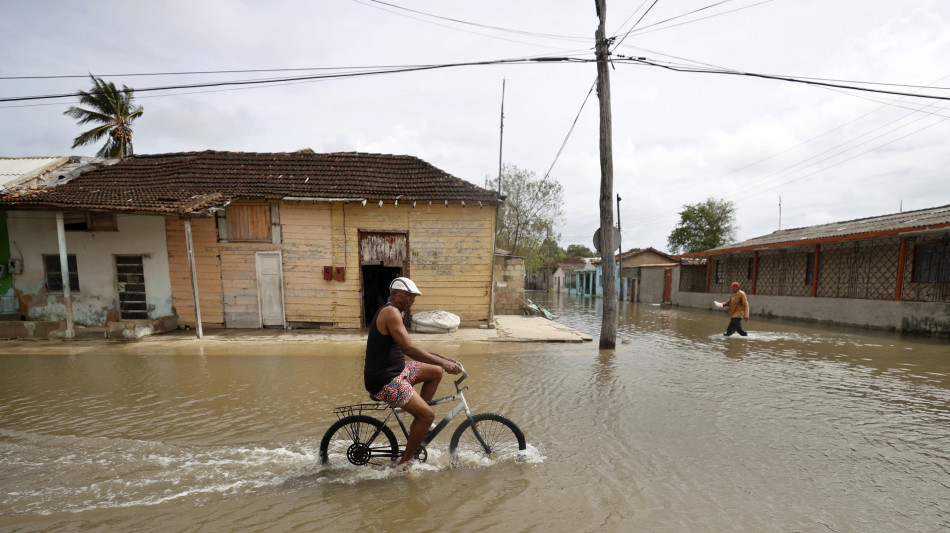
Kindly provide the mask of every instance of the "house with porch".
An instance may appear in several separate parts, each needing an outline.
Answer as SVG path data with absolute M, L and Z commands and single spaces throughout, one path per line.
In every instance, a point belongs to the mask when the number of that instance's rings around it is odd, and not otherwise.
M 781 230 L 741 242 L 705 251 L 681 255 L 683 263 L 679 270 L 674 304 L 708 308 L 713 299 L 725 300 L 731 282 L 738 281 L 749 296 L 753 315 L 795 318 L 847 325 L 863 326 L 918 334 L 950 336 L 950 206 L 938 207 L 800 228 Z
M 597 276 L 597 270 L 591 258 L 574 257 L 562 259 L 558 262 L 560 274 L 556 270 L 554 276 L 556 283 L 562 278 L 564 283 L 560 285 L 561 291 L 571 294 L 586 296 L 596 296 L 598 283 Z
M 491 302 L 495 213 L 502 200 L 498 194 L 462 180 L 412 156 L 357 153 L 243 153 L 210 151 L 126 157 L 113 165 L 99 167 L 58 185 L 0 197 L 0 210 L 6 211 L 11 255 L 21 266 L 13 276 L 17 311 L 25 321 L 66 322 L 66 332 L 75 325 L 109 328 L 131 337 L 180 326 L 242 328 L 361 328 L 388 298 L 388 283 L 397 276 L 412 276 L 423 292 L 413 310 L 445 310 L 460 316 L 463 327 L 486 324 L 494 317 Z

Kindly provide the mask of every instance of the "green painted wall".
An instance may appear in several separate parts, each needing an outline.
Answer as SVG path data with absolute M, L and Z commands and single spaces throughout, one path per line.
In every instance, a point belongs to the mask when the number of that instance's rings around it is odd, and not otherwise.
M 8 274 L 0 279 L 0 314 L 12 314 L 16 312 L 17 305 L 13 288 L 13 277 Z M 5 211 L 0 211 L 0 265 L 8 265 L 10 258 L 10 249 L 9 234 L 7 224 L 7 215 Z

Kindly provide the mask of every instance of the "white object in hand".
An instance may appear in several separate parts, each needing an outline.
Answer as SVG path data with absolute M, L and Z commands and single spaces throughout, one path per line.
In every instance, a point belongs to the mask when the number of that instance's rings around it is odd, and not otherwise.
M 713 301 L 713 302 L 717 309 L 721 309 L 723 308 L 723 304 L 722 303 L 717 301 Z

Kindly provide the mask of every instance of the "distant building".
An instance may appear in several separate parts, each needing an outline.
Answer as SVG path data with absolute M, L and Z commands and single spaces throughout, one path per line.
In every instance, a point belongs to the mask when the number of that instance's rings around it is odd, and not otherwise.
M 709 307 L 713 299 L 725 299 L 732 281 L 739 281 L 749 296 L 753 315 L 797 318 L 839 324 L 874 327 L 910 333 L 950 335 L 950 205 L 934 208 L 779 231 L 720 248 L 678 256 L 684 260 L 678 274 L 675 304 L 692 307 Z

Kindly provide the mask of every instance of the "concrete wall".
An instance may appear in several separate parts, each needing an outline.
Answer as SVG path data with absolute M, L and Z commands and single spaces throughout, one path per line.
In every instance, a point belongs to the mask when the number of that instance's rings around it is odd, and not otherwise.
M 119 320 L 117 287 L 114 260 L 114 255 L 142 255 L 149 320 L 160 319 L 173 315 L 164 223 L 164 218 L 156 216 L 117 215 L 117 231 L 66 231 L 66 253 L 76 256 L 79 279 L 79 291 L 71 294 L 74 321 L 77 326 L 102 327 Z M 7 213 L 11 257 L 22 259 L 22 272 L 13 276 L 13 284 L 18 300 L 18 313 L 28 320 L 43 321 L 65 320 L 65 307 L 61 293 L 47 294 L 43 255 L 59 255 L 55 212 L 13 211 Z
M 641 267 L 640 270 L 639 302 L 648 303 L 663 303 L 663 298 L 665 271 L 669 268 L 673 268 L 673 277 L 671 297 L 672 302 L 676 303 L 679 293 L 678 287 L 679 285 L 678 281 L 680 266 L 674 267 Z
M 944 303 L 877 301 L 854 299 L 753 295 L 749 294 L 751 316 L 758 316 L 803 319 L 825 323 L 882 329 L 907 333 L 941 336 L 950 336 L 950 304 Z M 723 301 L 729 298 L 729 293 L 679 293 L 674 299 L 675 304 L 687 307 L 711 308 L 713 300 Z
M 494 263 L 495 279 L 494 311 L 496 315 L 507 315 L 522 314 L 522 309 L 525 292 L 525 271 L 524 258 L 512 256 L 496 255 Z

